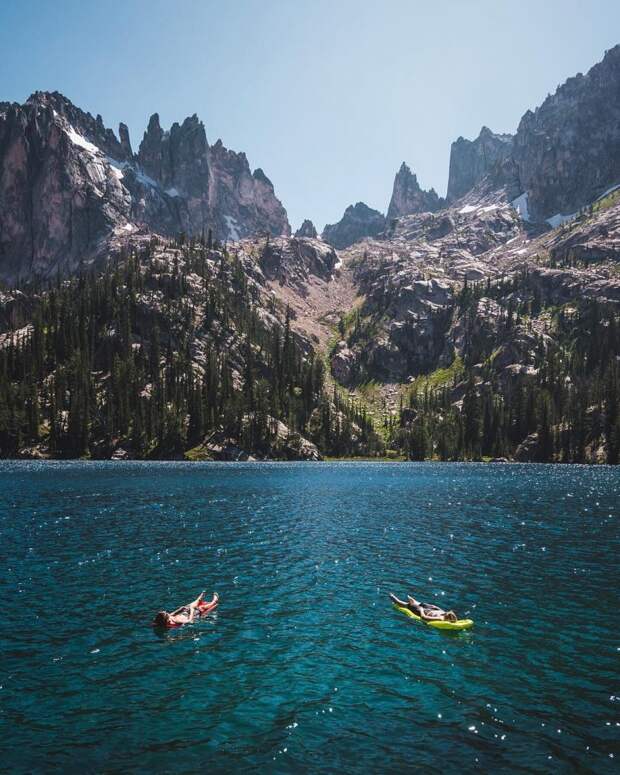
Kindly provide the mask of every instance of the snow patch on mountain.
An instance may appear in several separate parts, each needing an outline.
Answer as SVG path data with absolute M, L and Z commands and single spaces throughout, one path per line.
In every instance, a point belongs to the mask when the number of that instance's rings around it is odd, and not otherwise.
M 140 167 L 134 167 L 134 171 L 136 179 L 141 183 L 152 188 L 160 188 L 159 184 L 152 178 L 145 173 L 143 171 Z
M 577 213 L 574 213 L 566 215 L 558 213 L 545 220 L 552 228 L 556 228 L 560 226 L 565 223 L 572 221 L 577 215 Z
M 128 163 L 123 161 L 118 161 L 112 158 L 113 157 L 106 156 L 106 160 L 110 167 L 112 173 L 119 181 L 123 179 L 124 175 L 124 170 Z
M 224 218 L 228 231 L 228 238 L 234 241 L 237 241 L 241 239 L 241 236 L 238 229 L 238 224 L 236 220 L 233 216 L 229 215 L 225 215 Z
M 82 148 L 94 155 L 99 155 L 100 151 L 97 146 L 87 140 L 81 135 L 70 125 L 65 131 L 73 144 Z
M 530 215 L 528 205 L 528 194 L 529 193 L 525 192 L 516 198 L 511 202 L 511 206 L 516 210 L 522 220 L 528 222 L 530 221 Z

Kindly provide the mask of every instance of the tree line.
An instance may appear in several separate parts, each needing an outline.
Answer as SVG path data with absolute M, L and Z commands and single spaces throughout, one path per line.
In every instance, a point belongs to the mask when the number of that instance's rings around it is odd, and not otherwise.
M 280 309 L 274 299 L 266 307 L 240 258 L 209 238 L 189 241 L 183 235 L 171 244 L 154 239 L 138 253 L 123 255 L 104 269 L 45 287 L 23 287 L 19 303 L 24 324 L 6 332 L 0 345 L 0 455 L 13 458 L 26 448 L 41 446 L 53 457 L 107 457 L 121 445 L 135 458 L 177 457 L 199 444 L 213 431 L 234 440 L 243 450 L 268 456 L 278 456 L 278 421 L 286 424 L 289 437 L 304 436 L 316 442 L 323 454 L 349 455 L 378 444 L 372 425 L 363 408 L 332 393 L 326 385 L 324 362 L 293 332 L 291 311 Z

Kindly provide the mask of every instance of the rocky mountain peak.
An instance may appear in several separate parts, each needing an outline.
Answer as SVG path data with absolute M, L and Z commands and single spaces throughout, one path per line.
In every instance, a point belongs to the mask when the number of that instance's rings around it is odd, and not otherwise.
M 522 191 L 527 193 L 529 215 L 532 220 L 540 221 L 560 214 L 566 216 L 575 212 L 592 201 L 608 188 L 620 182 L 620 45 L 606 52 L 602 61 L 592 67 L 587 74 L 570 78 L 551 95 L 534 111 L 527 111 L 520 122 L 514 141 L 513 156 L 518 167 Z
M 274 188 L 273 184 L 269 178 L 265 175 L 264 171 L 260 168 L 256 168 L 252 174 L 255 180 L 259 181 L 273 190 Z
M 158 113 L 153 113 L 150 118 L 142 140 L 139 147 L 137 158 L 139 163 L 142 168 L 149 176 L 158 181 L 162 179 L 163 175 L 163 161 L 164 153 L 162 147 L 164 136 L 164 132 L 161 127 Z
M 404 161 L 395 177 L 392 196 L 389 204 L 387 216 L 388 220 L 420 212 L 434 212 L 442 206 L 442 202 L 433 188 L 427 191 L 421 189 L 416 176 Z
M 46 121 L 46 125 L 55 124 L 70 133 L 74 132 L 97 146 L 106 154 L 121 162 L 130 158 L 112 129 L 106 128 L 100 113 L 95 117 L 77 107 L 66 97 L 57 91 L 52 92 L 38 91 L 32 94 L 23 105 L 15 104 L 14 108 L 23 117 L 32 117 L 37 125 L 44 133 L 45 129 L 41 121 Z M 62 123 L 63 118 L 67 124 Z
M 366 237 L 375 237 L 384 230 L 386 221 L 382 213 L 369 207 L 363 201 L 356 204 L 348 206 L 342 218 L 338 223 L 325 226 L 322 235 L 323 240 L 337 249 L 343 249 Z
M 124 151 L 128 158 L 133 157 L 133 151 L 132 151 L 129 133 L 129 130 L 126 124 L 120 121 L 119 128 L 119 137 L 121 145 Z
M 512 135 L 494 133 L 487 126 L 483 126 L 477 138 L 472 141 L 459 137 L 451 146 L 447 200 L 450 203 L 462 197 L 472 189 L 492 170 L 497 163 L 511 155 L 513 139 Z
M 23 104 L 0 103 L 0 276 L 10 281 L 35 275 L 44 276 L 74 271 L 79 264 L 106 254 L 108 245 L 141 230 L 170 236 L 183 232 L 198 235 L 210 229 L 220 240 L 237 239 L 259 233 L 291 234 L 287 216 L 267 176 L 259 168 L 252 174 L 245 154 L 227 150 L 221 142 L 210 148 L 203 124 L 195 113 L 164 132 L 157 112 L 151 116 L 137 154 L 132 151 L 128 128 L 121 122 L 118 136 L 104 124 L 104 119 L 81 110 L 59 92 L 36 92 Z
M 295 237 L 302 238 L 310 238 L 315 239 L 318 235 L 317 231 L 312 221 L 308 219 L 305 219 L 299 229 L 295 233 Z

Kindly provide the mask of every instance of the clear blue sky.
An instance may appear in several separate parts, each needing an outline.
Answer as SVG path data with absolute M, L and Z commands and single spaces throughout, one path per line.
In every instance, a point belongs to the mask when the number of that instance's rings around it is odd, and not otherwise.
M 295 228 L 307 216 L 320 228 L 339 219 L 346 205 L 361 200 L 385 212 L 396 170 L 405 159 L 425 186 L 446 194 L 450 143 L 460 135 L 473 138 L 484 123 L 495 131 L 514 131 L 524 110 L 535 107 L 567 77 L 586 70 L 620 39 L 620 3 L 615 0 L 386 0 L 374 2 L 367 0 L 136 0 L 89 2 L 70 0 L 16 2 L 0 2 L 0 100 L 24 101 L 36 89 L 59 90 L 85 110 L 102 115 L 106 124 L 117 130 L 119 120 L 129 124 L 133 146 L 137 149 L 150 113 L 159 112 L 164 127 L 195 112 L 203 119 L 211 144 L 220 136 L 227 147 L 246 152 L 252 168 L 260 166 L 272 180 Z

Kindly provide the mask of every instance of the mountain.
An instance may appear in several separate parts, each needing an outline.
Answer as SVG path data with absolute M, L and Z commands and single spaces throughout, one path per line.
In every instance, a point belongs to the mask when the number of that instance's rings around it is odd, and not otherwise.
M 411 459 L 620 462 L 620 217 L 616 101 L 620 86 L 617 47 L 586 75 L 568 81 L 536 111 L 525 115 L 514 138 L 484 129 L 475 141 L 457 140 L 452 146 L 448 202 L 422 190 L 406 164 L 396 176 L 391 219 L 361 203 L 348 207 L 339 223 L 326 226 L 320 240 L 307 220 L 294 237 L 263 172 L 250 173 L 244 156 L 207 143 L 203 125 L 193 116 L 164 133 L 154 115 L 136 154 L 122 125 L 117 135 L 57 95 L 39 95 L 24 106 L 1 104 L 1 269 L 14 285 L 0 290 L 0 455 L 30 457 L 318 458 L 323 455 L 381 455 Z M 67 275 L 63 282 L 40 282 L 58 271 Z M 22 254 L 34 245 L 36 250 L 26 263 Z
M 120 124 L 118 138 L 101 120 L 79 109 L 59 93 L 36 92 L 23 105 L 0 103 L 0 277 L 13 281 L 21 277 L 47 277 L 70 273 L 121 243 L 127 234 L 153 232 L 165 235 L 213 233 L 219 239 L 236 239 L 258 233 L 290 234 L 286 212 L 274 193 L 273 185 L 260 169 L 251 172 L 246 156 L 226 149 L 220 141 L 209 147 L 203 125 L 195 115 L 165 131 L 161 129 L 157 113 L 152 116 L 137 154 L 133 153 L 126 125 Z
M 515 135 L 498 135 L 484 127 L 476 140 L 470 141 L 460 138 L 452 145 L 447 200 L 450 204 L 471 199 L 472 191 L 481 200 L 480 193 L 498 192 L 503 186 L 508 201 L 514 201 L 524 220 L 530 223 L 556 226 L 570 218 L 620 182 L 620 45 L 607 51 L 602 61 L 592 67 L 586 75 L 579 74 L 569 79 L 533 111 L 529 110 L 522 117 Z
M 366 237 L 378 235 L 385 227 L 385 216 L 378 211 L 371 208 L 361 201 L 356 204 L 348 206 L 341 220 L 335 224 L 325 226 L 322 233 L 323 240 L 338 249 L 343 249 Z
M 318 235 L 315 227 L 312 221 L 308 219 L 305 219 L 302 224 L 300 228 L 295 232 L 295 236 L 298 237 L 317 238 Z
M 322 289 L 338 258 L 329 246 L 305 239 L 281 238 L 243 242 L 233 255 L 222 246 L 211 248 L 201 239 L 193 242 L 131 236 L 125 257 L 97 272 L 38 291 L 28 288 L 0 294 L 0 455 L 36 458 L 56 457 L 201 459 L 238 460 L 275 458 L 317 460 L 324 454 L 366 454 L 381 446 L 366 415 L 350 400 L 333 395 L 321 358 L 316 355 L 307 337 L 292 328 L 293 310 L 274 296 L 274 288 L 299 289 L 303 297 L 310 282 Z
M 508 134 L 496 134 L 486 127 L 482 127 L 479 136 L 472 141 L 460 137 L 452 143 L 449 166 L 449 178 L 446 198 L 448 203 L 458 200 L 468 192 L 492 170 L 496 164 L 510 156 L 513 143 L 513 136 Z
M 610 187 L 620 183 L 620 44 L 606 52 L 602 61 L 592 67 L 586 75 L 579 74 L 565 82 L 534 111 L 527 111 L 521 120 L 515 137 L 512 155 L 517 167 L 522 189 L 527 195 L 529 217 L 535 221 L 543 221 L 558 215 L 572 214 L 588 204 Z
M 434 189 L 427 191 L 422 190 L 415 175 L 404 161 L 395 177 L 392 194 L 387 213 L 387 221 L 406 215 L 422 212 L 434 212 L 443 206 L 443 200 L 439 198 Z

